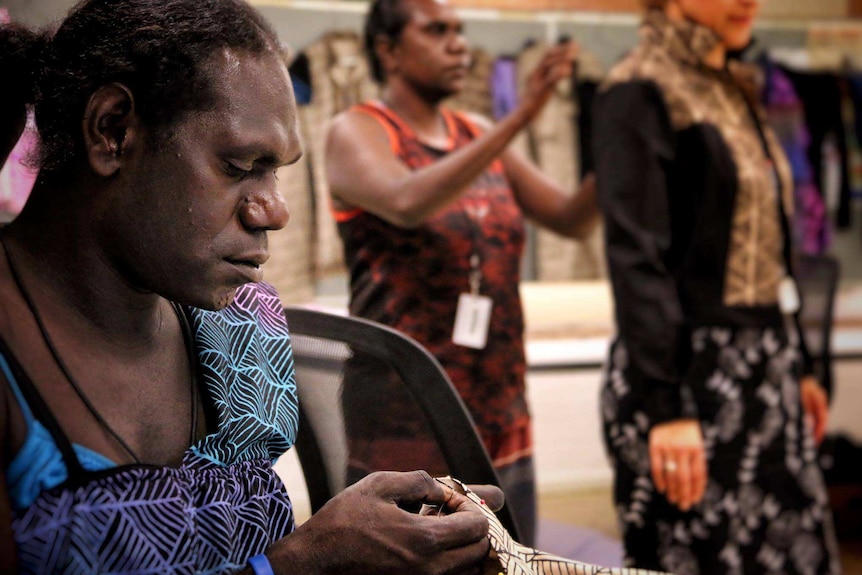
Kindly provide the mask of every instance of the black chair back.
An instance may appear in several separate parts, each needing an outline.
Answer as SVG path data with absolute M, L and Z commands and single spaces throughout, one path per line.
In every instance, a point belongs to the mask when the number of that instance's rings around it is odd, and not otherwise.
M 433 475 L 450 475 L 468 483 L 501 485 L 468 410 L 439 362 L 416 341 L 386 326 L 359 318 L 342 316 L 290 305 L 285 310 L 290 331 L 300 405 L 300 423 L 296 449 L 307 485 L 312 512 L 316 512 L 334 495 L 369 473 L 382 470 L 405 471 L 424 469 Z M 512 512 L 505 505 L 497 516 L 517 541 L 518 531 Z

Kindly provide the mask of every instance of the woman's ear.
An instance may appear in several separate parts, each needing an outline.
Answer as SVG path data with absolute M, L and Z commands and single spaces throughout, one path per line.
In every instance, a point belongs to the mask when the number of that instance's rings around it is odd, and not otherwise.
M 396 56 L 397 46 L 396 41 L 389 37 L 383 34 L 378 34 L 375 38 L 374 45 L 374 49 L 384 74 L 384 78 L 388 78 L 392 73 L 397 71 L 397 60 Z
M 84 111 L 83 126 L 83 137 L 86 154 L 90 165 L 94 172 L 104 177 L 111 177 L 121 168 L 123 154 L 135 140 L 138 124 L 133 95 L 127 87 L 118 83 L 110 83 L 100 87 L 91 96 Z

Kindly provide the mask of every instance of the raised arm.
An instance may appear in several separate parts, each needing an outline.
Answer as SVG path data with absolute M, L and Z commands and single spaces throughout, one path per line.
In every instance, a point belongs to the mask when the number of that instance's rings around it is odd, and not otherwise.
M 598 222 L 600 213 L 596 196 L 595 178 L 593 174 L 588 174 L 581 183 L 577 191 L 566 190 L 560 186 L 529 160 L 520 155 L 517 151 L 509 149 L 502 156 L 507 175 L 515 193 L 516 198 L 524 214 L 541 225 L 563 236 L 581 239 L 586 238 Z
M 534 220 L 539 224 L 561 235 L 581 239 L 586 238 L 594 228 L 599 219 L 599 210 L 596 197 L 595 180 L 592 175 L 586 176 L 577 191 L 562 188 L 533 163 L 513 149 L 506 149 L 501 156 L 509 180 L 513 188 L 517 202 L 526 216 Z M 541 76 L 533 74 L 528 79 L 525 94 L 528 99 L 542 93 L 546 102 L 550 94 L 545 95 L 546 87 Z M 475 115 L 471 115 L 473 122 L 487 133 L 493 130 L 494 126 L 488 119 Z
M 524 214 L 541 225 L 561 235 L 581 239 L 586 238 L 594 228 L 599 219 L 599 210 L 596 197 L 595 180 L 592 175 L 587 175 L 581 183 L 577 191 L 562 188 L 533 163 L 514 150 L 510 149 L 503 154 L 502 159 L 517 200 Z M 528 95 L 542 89 L 537 78 L 532 76 L 528 78 L 525 93 Z M 486 129 L 490 129 L 487 121 L 476 117 L 476 123 Z
M 411 171 L 392 152 L 384 129 L 374 119 L 356 111 L 348 112 L 336 118 L 328 134 L 325 164 L 331 193 L 336 200 L 372 213 L 398 226 L 410 228 L 418 225 L 442 207 L 459 196 L 475 178 L 479 176 L 494 159 L 500 156 L 517 133 L 532 120 L 548 100 L 557 81 L 571 75 L 573 47 L 569 45 L 559 45 L 549 50 L 532 75 L 534 88 L 515 110 L 468 145 L 421 169 Z

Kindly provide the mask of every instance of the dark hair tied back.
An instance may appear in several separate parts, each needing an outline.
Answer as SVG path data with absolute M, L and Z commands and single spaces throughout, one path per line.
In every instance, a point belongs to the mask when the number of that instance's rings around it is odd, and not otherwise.
M 101 86 L 114 82 L 125 85 L 133 94 L 136 113 L 159 138 L 168 136 L 173 125 L 190 111 L 206 109 L 214 104 L 207 65 L 220 50 L 229 49 L 257 54 L 269 52 L 279 55 L 279 42 L 274 32 L 258 13 L 243 0 L 83 0 L 72 10 L 53 35 L 50 49 L 42 49 L 42 65 L 36 82 L 35 105 L 36 122 L 40 135 L 40 163 L 43 171 L 59 171 L 69 167 L 79 160 L 83 149 L 81 121 L 90 96 Z
M 0 25 L 0 71 L 3 75 L 5 87 L 0 91 L 0 104 L 3 110 L 2 114 L 21 113 L 26 105 L 34 103 L 36 77 L 49 41 L 47 35 L 38 33 L 20 25 L 12 24 Z
M 372 0 L 366 20 L 364 31 L 364 43 L 369 65 L 373 78 L 378 82 L 383 82 L 385 78 L 384 70 L 375 50 L 375 44 L 378 37 L 383 36 L 393 41 L 397 41 L 409 20 L 409 12 L 402 6 L 406 0 Z

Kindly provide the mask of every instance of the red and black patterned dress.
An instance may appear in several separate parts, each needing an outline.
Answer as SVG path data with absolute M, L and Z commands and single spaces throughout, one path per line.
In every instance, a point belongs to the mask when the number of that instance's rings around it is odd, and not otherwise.
M 525 356 L 523 340 L 523 316 L 519 292 L 520 264 L 525 237 L 523 217 L 500 161 L 496 160 L 476 179 L 464 193 L 414 229 L 401 228 L 361 209 L 340 209 L 335 212 L 350 273 L 350 313 L 389 325 L 419 341 L 441 362 L 469 409 L 502 480 L 508 503 L 513 505 L 526 539 L 531 537 L 535 508 L 533 488 L 531 427 L 525 392 Z M 393 152 L 411 169 L 420 169 L 474 140 L 480 131 L 465 115 L 444 109 L 443 114 L 450 138 L 445 149 L 433 148 L 419 141 L 410 126 L 380 102 L 360 104 L 352 109 L 375 117 L 387 131 Z M 482 278 L 480 294 L 492 298 L 493 304 L 487 346 L 480 350 L 459 346 L 451 341 L 459 295 L 469 292 L 470 257 L 475 252 L 480 256 Z M 422 448 L 409 446 L 410 439 L 405 437 L 405 452 L 421 458 Z

